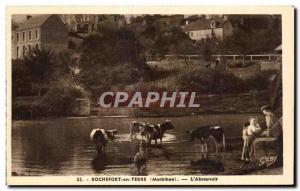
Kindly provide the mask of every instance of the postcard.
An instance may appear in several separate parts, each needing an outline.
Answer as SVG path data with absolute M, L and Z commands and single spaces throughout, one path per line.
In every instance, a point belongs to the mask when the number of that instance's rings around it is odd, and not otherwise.
M 289 186 L 294 185 L 295 149 L 294 98 L 294 49 L 294 7 L 290 6 L 173 6 L 150 7 L 50 6 L 9 6 L 7 10 L 6 40 L 7 66 L 7 152 L 6 169 L 7 185 L 57 185 L 130 186 L 208 186 L 223 185 L 232 186 L 255 185 Z

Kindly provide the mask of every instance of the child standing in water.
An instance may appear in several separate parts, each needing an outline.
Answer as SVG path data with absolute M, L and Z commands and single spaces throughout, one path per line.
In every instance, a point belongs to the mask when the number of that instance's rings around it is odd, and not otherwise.
M 253 153 L 253 142 L 258 134 L 261 132 L 261 129 L 257 119 L 257 118 L 252 117 L 254 118 L 250 118 L 250 120 L 244 124 L 243 129 L 243 139 L 244 141 L 242 155 L 241 160 L 250 161 L 252 157 Z

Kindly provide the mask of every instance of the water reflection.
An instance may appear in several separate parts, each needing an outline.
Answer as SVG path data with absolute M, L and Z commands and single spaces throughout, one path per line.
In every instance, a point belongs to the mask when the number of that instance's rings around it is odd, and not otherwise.
M 24 166 L 24 168 L 32 169 L 32 166 L 43 169 L 51 174 L 59 173 L 62 167 L 61 163 L 71 160 L 72 154 L 74 152 L 73 141 L 74 141 L 71 137 L 69 132 L 64 128 L 56 128 L 55 126 L 52 128 L 38 128 L 34 131 L 28 131 L 22 127 L 18 133 L 20 137 L 18 146 L 20 154 L 22 152 L 22 163 Z
M 241 124 L 249 117 L 246 115 L 209 115 L 205 116 L 185 117 L 170 118 L 175 127 L 174 130 L 169 131 L 163 139 L 164 144 L 155 146 L 145 147 L 144 142 L 138 139 L 130 141 L 129 132 L 129 122 L 133 120 L 132 118 L 102 118 L 68 119 L 65 118 L 30 121 L 13 121 L 12 136 L 12 170 L 14 175 L 90 175 L 102 173 L 113 175 L 139 175 L 135 169 L 134 158 L 137 153 L 143 153 L 146 157 L 146 168 L 140 171 L 140 175 L 180 175 L 203 174 L 206 166 L 219 166 L 216 171 L 220 172 L 222 168 L 220 162 L 222 163 L 225 171 L 233 166 L 237 166 L 237 161 L 232 160 L 240 157 L 240 152 L 235 153 L 232 151 L 226 152 L 226 164 L 221 160 L 209 156 L 207 159 L 201 157 L 201 150 L 198 142 L 190 142 L 185 130 L 194 128 L 199 126 L 218 123 L 224 126 L 225 135 L 236 137 L 241 135 Z M 101 156 L 96 154 L 95 146 L 90 140 L 89 135 L 91 130 L 96 128 L 111 129 L 117 128 L 118 134 L 113 142 L 109 142 L 107 146 L 106 154 Z M 139 118 L 139 120 L 153 124 L 165 122 L 165 118 Z M 213 147 L 208 151 L 214 152 Z
M 219 172 L 224 171 L 224 163 L 223 165 L 224 158 L 224 154 L 217 154 L 203 153 L 201 157 L 197 160 L 191 160 L 191 166 L 192 168 L 200 170 L 200 172 L 207 174 L 210 174 Z
M 96 173 L 97 171 L 97 173 L 102 171 L 105 170 L 105 166 L 107 165 L 107 161 L 106 156 L 105 154 L 97 154 L 93 159 L 91 163 L 92 168 Z
M 146 140 L 142 139 L 138 142 L 140 143 L 136 145 L 136 152 L 134 158 L 134 166 L 135 168 L 133 172 L 133 175 L 147 175 L 146 170 L 147 166 L 148 152 L 148 146 L 146 142 Z

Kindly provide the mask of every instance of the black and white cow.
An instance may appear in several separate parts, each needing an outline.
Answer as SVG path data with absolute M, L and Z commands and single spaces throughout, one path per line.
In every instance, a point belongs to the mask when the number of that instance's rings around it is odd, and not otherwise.
M 132 139 L 134 135 L 135 138 L 137 134 L 139 134 L 143 137 L 142 138 L 146 137 L 144 138 L 149 139 L 147 138 L 146 129 L 146 124 L 143 122 L 136 121 L 132 121 L 131 123 L 130 121 L 130 138 Z
M 221 126 L 217 126 L 213 125 L 214 126 L 206 126 L 200 127 L 194 130 L 188 130 L 187 133 L 190 134 L 190 138 L 193 142 L 194 139 L 198 139 L 201 141 L 201 145 L 202 153 L 204 149 L 202 148 L 205 146 L 206 153 L 207 151 L 207 141 L 209 138 L 213 138 L 215 144 L 216 150 L 216 154 L 218 151 L 220 146 L 223 146 L 223 151 L 225 151 L 225 137 L 223 129 Z
M 96 147 L 97 150 L 99 154 L 104 153 L 105 153 L 105 148 L 109 140 L 114 140 L 115 136 L 116 133 L 117 135 L 117 131 L 116 129 L 112 130 L 107 130 L 101 129 L 97 128 L 99 129 L 93 129 L 90 134 L 90 139 L 95 143 Z
M 153 125 L 147 123 L 145 128 L 146 132 L 148 135 L 149 139 L 148 142 L 150 146 L 153 139 L 155 142 L 156 145 L 157 143 L 157 139 L 160 139 L 161 146 L 162 144 L 162 138 L 164 137 L 164 133 L 168 130 L 174 129 L 174 127 L 171 122 L 172 121 L 166 120 L 164 123 Z

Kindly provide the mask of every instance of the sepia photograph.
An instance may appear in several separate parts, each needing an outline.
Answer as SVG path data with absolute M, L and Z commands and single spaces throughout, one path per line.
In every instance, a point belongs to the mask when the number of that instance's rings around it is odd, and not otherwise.
M 286 12 L 274 11 L 247 13 L 237 13 L 233 10 L 218 14 L 214 10 L 209 14 L 205 11 L 168 12 L 155 13 L 127 11 L 123 14 L 85 12 L 87 14 L 51 11 L 44 12 L 16 11 L 11 6 L 7 23 L 9 39 L 7 44 L 8 86 L 7 163 L 7 174 L 10 184 L 22 184 L 23 179 L 30 178 L 25 184 L 39 184 L 33 178 L 60 177 L 77 177 L 71 180 L 75 184 L 91 184 L 101 185 L 108 181 L 112 184 L 149 185 L 153 184 L 164 185 L 180 184 L 185 185 L 214 184 L 224 184 L 257 185 L 264 184 L 264 178 L 268 179 L 267 185 L 277 185 L 281 182 L 272 182 L 272 177 L 285 177 L 282 184 L 293 183 L 294 128 L 293 123 L 294 109 L 293 43 L 290 39 L 285 40 L 289 33 L 283 30 L 293 31 L 293 7 L 282 7 Z M 233 183 L 235 179 L 251 176 L 256 180 L 251 183 L 246 181 Z M 283 17 L 287 11 L 292 17 Z M 291 23 L 291 28 L 287 29 L 286 23 Z M 57 184 L 48 181 L 44 184 Z M 227 177 L 232 179 L 226 184 Z

